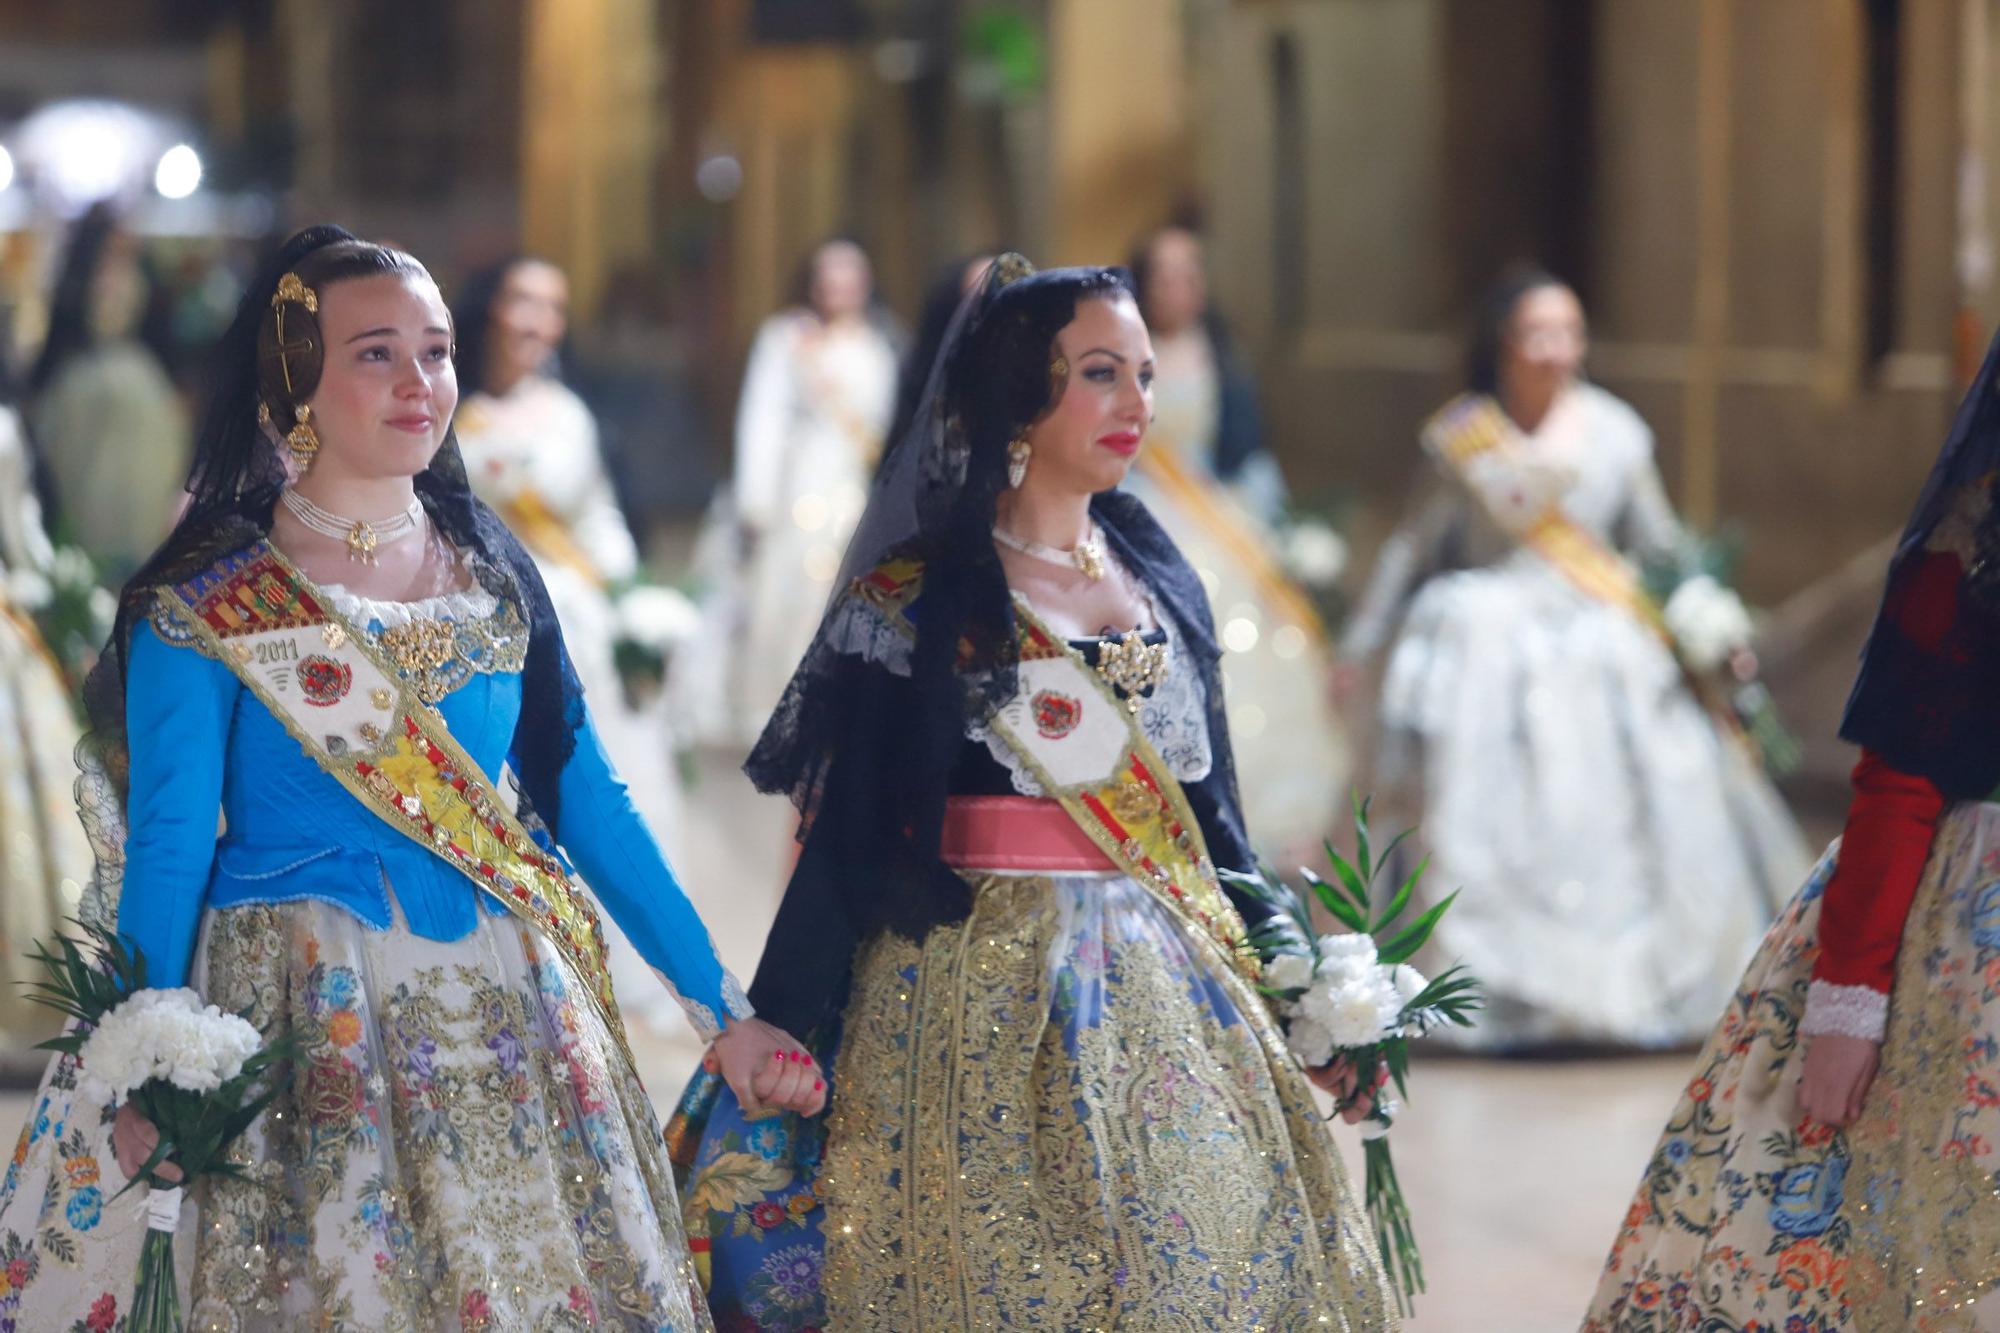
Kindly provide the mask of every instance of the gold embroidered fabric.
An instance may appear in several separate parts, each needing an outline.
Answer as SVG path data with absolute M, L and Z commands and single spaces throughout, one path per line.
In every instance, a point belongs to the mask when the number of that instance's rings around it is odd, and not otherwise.
M 486 918 L 467 939 L 440 944 L 398 931 L 370 932 L 335 907 L 300 902 L 211 912 L 201 957 L 207 998 L 267 1029 L 299 1032 L 307 1049 L 292 1086 L 242 1141 L 237 1154 L 249 1177 L 202 1187 L 193 1257 L 190 1329 L 377 1331 L 640 1328 L 706 1333 L 713 1328 L 686 1249 L 668 1163 L 645 1091 L 627 1074 L 574 975 L 542 939 L 509 920 Z
M 385 629 L 375 637 L 425 703 L 437 703 L 477 673 L 514 673 L 524 668 L 529 638 L 528 627 L 511 600 L 502 596 L 492 614 L 459 620 L 425 619 Z M 214 656 L 169 607 L 157 603 L 149 614 L 149 622 L 163 641 Z
M 827 1204 L 825 1286 L 829 1327 L 852 1333 L 982 1330 L 1381 1330 L 1395 1327 L 1379 1259 L 1311 1095 L 1254 991 L 1132 881 L 969 876 L 977 898 L 966 923 L 932 930 L 921 944 L 888 932 L 862 948 L 845 1020 L 820 1194 Z

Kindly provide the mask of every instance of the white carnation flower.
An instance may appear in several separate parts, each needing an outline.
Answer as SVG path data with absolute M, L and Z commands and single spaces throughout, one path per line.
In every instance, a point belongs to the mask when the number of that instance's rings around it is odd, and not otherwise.
M 1372 966 L 1377 960 L 1376 944 L 1369 934 L 1355 932 L 1345 932 L 1320 936 L 1317 943 L 1321 958 L 1350 957 L 1361 959 Z
M 1378 969 L 1360 977 L 1346 977 L 1336 980 L 1320 979 L 1298 999 L 1298 1013 L 1330 1032 L 1337 1047 L 1344 1049 L 1369 1046 L 1392 1034 L 1401 1010 L 1392 986 L 1385 983 Z
M 1377 967 L 1376 945 L 1371 937 L 1362 933 L 1345 933 L 1320 936 L 1317 942 L 1319 957 L 1316 973 L 1319 978 L 1335 986 L 1352 982 L 1363 982 Z
M 47 606 L 53 598 L 53 587 L 48 578 L 38 571 L 31 568 L 21 568 L 9 572 L 6 576 L 6 594 L 9 600 L 26 611 L 37 611 Z
M 1314 961 L 1310 956 L 1299 953 L 1283 953 L 1274 957 L 1264 969 L 1265 980 L 1271 987 L 1282 990 L 1301 990 L 1311 985 L 1314 973 Z
M 118 600 L 116 595 L 108 589 L 98 586 L 91 589 L 88 600 L 88 607 L 93 620 L 99 628 L 98 632 L 100 636 L 108 634 L 114 622 L 118 607 Z
M 1416 969 L 1405 963 L 1394 966 L 1391 976 L 1394 988 L 1402 1006 L 1407 1007 L 1421 994 L 1428 984 L 1428 980 Z
M 1292 1054 L 1308 1069 L 1318 1068 L 1330 1063 L 1334 1056 L 1335 1046 L 1332 1034 L 1324 1027 L 1309 1017 L 1300 1017 L 1293 1020 L 1287 1031 L 1287 1043 Z
M 73 545 L 65 545 L 55 550 L 50 567 L 50 574 L 55 582 L 64 586 L 73 587 L 94 583 L 96 575 L 93 563 L 89 555 L 82 549 Z
M 701 627 L 700 611 L 691 600 L 675 589 L 650 585 L 641 585 L 632 588 L 617 600 L 616 611 L 622 636 L 662 655 L 696 635 Z
M 1720 668 L 1734 651 L 1747 645 L 1754 629 L 1749 615 L 1738 595 L 1706 574 L 1683 581 L 1669 597 L 1662 615 L 1684 660 L 1696 671 L 1705 672 Z
M 246 1060 L 262 1046 L 256 1028 L 239 1016 L 223 1013 L 214 1005 L 203 1007 L 195 992 L 187 988 L 136 991 L 110 1011 L 85 1040 L 80 1056 L 92 1089 L 103 1088 L 110 1099 L 121 1098 L 152 1079 L 163 1079 L 187 1091 L 206 1092 L 239 1075 Z

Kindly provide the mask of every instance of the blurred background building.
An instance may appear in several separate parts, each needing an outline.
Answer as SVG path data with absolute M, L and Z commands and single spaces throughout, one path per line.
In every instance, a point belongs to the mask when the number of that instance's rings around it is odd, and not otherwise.
M 912 323 L 925 281 L 946 260 L 1005 244 L 1051 262 L 1121 260 L 1141 232 L 1177 216 L 1207 231 L 1218 299 L 1244 333 L 1261 377 L 1274 449 L 1301 494 L 1343 501 L 1361 555 L 1394 516 L 1413 469 L 1412 427 L 1454 382 L 1472 296 L 1506 261 L 1533 256 L 1575 282 L 1594 318 L 1594 373 L 1654 425 L 1674 497 L 1694 523 L 1743 533 L 1745 592 L 1782 607 L 1894 530 L 1993 316 L 1991 149 L 2000 112 L 1991 0 L 804 0 L 439 0 L 435 3 L 103 0 L 84 7 L 12 0 L 0 6 L 0 307 L 14 367 L 35 351 L 61 225 L 95 197 L 122 201 L 172 299 L 181 381 L 196 393 L 195 350 L 226 312 L 230 273 L 257 244 L 301 221 L 329 216 L 412 247 L 447 278 L 513 249 L 549 255 L 572 275 L 578 317 L 578 380 L 599 408 L 629 502 L 647 525 L 694 511 L 726 464 L 727 421 L 751 331 L 783 299 L 814 240 L 844 230 L 870 248 L 886 303 Z M 1812 694 L 1809 737 L 1843 686 L 1853 630 L 1823 596 L 1781 614 L 1770 652 L 1781 692 Z M 1834 683 L 1797 680 L 1826 660 Z

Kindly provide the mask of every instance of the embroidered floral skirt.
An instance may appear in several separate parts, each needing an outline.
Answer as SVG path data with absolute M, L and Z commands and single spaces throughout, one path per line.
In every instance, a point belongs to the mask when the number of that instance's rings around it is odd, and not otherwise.
M 1906 924 L 1878 1073 L 1856 1124 L 1837 1132 L 1802 1116 L 1796 1098 L 1804 1040 L 1797 1032 L 1817 951 L 1821 895 L 1838 853 L 1831 849 L 1768 934 L 1697 1062 L 1696 1073 L 1669 1120 L 1621 1227 L 1584 1327 L 1585 1333 L 1750 1333 L 1858 1333 L 2000 1329 L 2000 1295 L 1981 1298 L 2000 1278 L 2000 938 L 2000 805 L 1964 804 L 1947 812 Z
M 693 1170 L 686 1197 L 690 1235 L 712 1265 L 710 1294 L 720 1330 L 754 1333 L 826 1328 L 841 1333 L 990 1329 L 1106 1330 L 1387 1329 L 1396 1325 L 1373 1242 L 1311 1095 L 1254 992 L 1138 885 L 1124 878 L 975 877 L 975 909 L 967 923 L 933 930 L 921 944 L 887 933 L 860 950 L 834 1068 L 834 1101 L 823 1128 L 785 1116 L 750 1122 L 715 1079 L 698 1078 L 668 1134 Z
M 334 906 L 307 902 L 209 912 L 194 983 L 213 1004 L 247 1013 L 265 1032 L 296 1031 L 308 1049 L 295 1080 L 240 1145 L 246 1180 L 206 1182 L 191 1192 L 176 1242 L 191 1330 L 674 1330 L 712 1328 L 686 1251 L 669 1167 L 645 1093 L 621 1063 L 567 963 L 511 919 L 485 916 L 467 938 L 443 944 L 397 929 L 373 932 Z M 0 1196 L 0 1330 L 110 1330 L 129 1302 L 141 1234 L 131 1198 L 110 1202 L 124 1182 L 108 1144 L 109 1110 L 78 1096 L 75 1064 L 65 1057 L 47 1075 Z

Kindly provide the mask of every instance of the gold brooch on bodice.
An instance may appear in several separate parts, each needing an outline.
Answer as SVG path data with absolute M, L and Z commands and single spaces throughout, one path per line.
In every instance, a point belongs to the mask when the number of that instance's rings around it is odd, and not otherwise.
M 1125 705 L 1129 714 L 1136 715 L 1141 707 L 1143 693 L 1160 685 L 1167 677 L 1170 663 L 1168 646 L 1165 642 L 1148 644 L 1136 628 L 1117 638 L 1109 638 L 1099 646 L 1096 669 L 1104 679 L 1125 695 Z
M 452 660 L 457 654 L 457 636 L 453 623 L 438 619 L 417 619 L 406 624 L 383 629 L 380 638 L 381 645 L 406 673 L 424 673 L 436 670 Z

